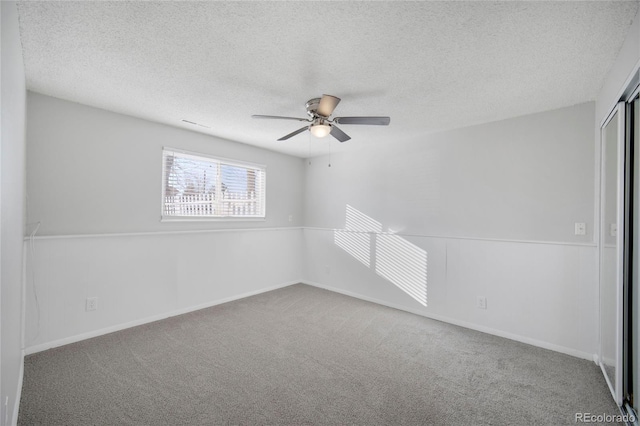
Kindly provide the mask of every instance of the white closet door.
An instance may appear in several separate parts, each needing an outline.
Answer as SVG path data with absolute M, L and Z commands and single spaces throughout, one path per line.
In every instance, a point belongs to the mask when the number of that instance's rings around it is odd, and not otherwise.
M 600 364 L 613 396 L 618 405 L 622 403 L 622 312 L 624 252 L 624 162 L 625 158 L 624 121 L 625 107 L 624 103 L 619 103 L 603 126 L 601 132 L 601 204 L 600 227 Z

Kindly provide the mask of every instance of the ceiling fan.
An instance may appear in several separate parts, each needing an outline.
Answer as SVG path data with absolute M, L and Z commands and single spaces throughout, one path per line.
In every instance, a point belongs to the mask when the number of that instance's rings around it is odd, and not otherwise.
M 301 118 L 280 116 L 264 115 L 252 115 L 252 118 L 273 119 L 281 119 L 301 121 L 311 123 L 278 139 L 278 141 L 286 140 L 296 135 L 308 130 L 315 136 L 321 138 L 330 134 L 340 142 L 344 142 L 351 139 L 348 135 L 338 128 L 335 124 L 381 125 L 389 125 L 390 121 L 390 117 L 375 117 L 371 116 L 361 117 L 339 117 L 329 118 L 340 101 L 340 98 L 333 96 L 324 94 L 321 98 L 315 98 L 311 99 L 306 103 L 306 107 L 308 118 Z

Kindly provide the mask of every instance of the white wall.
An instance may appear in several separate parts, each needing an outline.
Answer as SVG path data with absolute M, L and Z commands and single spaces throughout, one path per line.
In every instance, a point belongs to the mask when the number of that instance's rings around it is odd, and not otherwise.
M 97 237 L 42 238 L 34 240 L 34 250 L 29 253 L 30 264 L 27 288 L 27 354 L 112 331 L 227 301 L 240 297 L 299 282 L 301 278 L 301 229 L 292 227 L 277 229 L 258 229 L 139 235 L 120 235 Z M 85 312 L 86 297 L 98 297 L 98 310 Z
M 25 80 L 16 6 L 14 2 L 2 2 L 0 6 L 1 23 L 1 133 L 0 213 L 1 221 L 0 232 L 1 238 L 0 256 L 1 283 L 0 290 L 1 308 L 0 312 L 1 332 L 0 375 L 1 381 L 0 424 L 8 424 L 13 421 L 16 414 L 21 385 L 22 355 L 21 341 L 22 331 L 22 244 L 24 229 L 24 208 L 25 116 Z
M 398 141 L 352 153 L 333 155 L 330 168 L 326 157 L 313 159 L 307 170 L 305 198 L 305 244 L 307 255 L 305 278 L 311 282 L 437 318 L 526 341 L 590 359 L 597 349 L 597 312 L 596 249 L 593 241 L 594 215 L 594 103 L 587 104 L 426 136 L 418 141 Z M 418 269 L 407 273 L 407 258 L 427 258 L 426 281 Z M 412 286 L 423 287 L 426 282 L 428 306 L 423 306 L 410 296 Z M 385 251 L 384 232 L 393 232 L 398 255 L 393 259 Z M 587 223 L 587 236 L 574 236 L 574 222 Z M 486 311 L 475 308 L 477 296 L 486 296 L 488 304 Z M 354 231 L 335 235 L 334 228 Z
M 595 252 L 591 232 L 593 221 L 593 103 L 424 137 L 421 141 L 405 141 L 332 156 L 330 169 L 324 157 L 306 161 L 32 93 L 28 97 L 28 161 L 29 225 L 42 222 L 28 259 L 26 351 L 31 352 L 104 332 L 304 279 L 308 282 L 457 323 L 586 357 L 595 352 L 596 307 Z M 165 145 L 261 163 L 268 165 L 268 220 L 263 222 L 158 223 L 161 146 Z M 422 305 L 397 286 L 420 273 L 384 251 L 385 244 L 403 257 L 427 257 L 427 306 Z M 99 310 L 84 312 L 85 297 L 99 297 Z M 587 222 L 588 236 L 573 236 L 574 222 Z M 487 296 L 488 310 L 475 309 L 476 296 Z M 357 231 L 340 234 L 343 247 L 337 246 L 334 227 Z M 304 246 L 300 229 L 303 199 L 305 212 Z M 352 206 L 350 222 L 346 224 L 347 205 Z M 127 179 L 109 177 L 114 169 Z M 52 194 L 63 188 L 59 202 Z M 358 256 L 368 256 L 366 267 Z M 235 230 L 228 227 L 264 228 Z M 237 254 L 249 250 L 247 259 Z M 386 230 L 398 233 L 385 238 Z M 291 212 L 297 221 L 287 222 Z M 121 153 L 131 152 L 132 161 Z
M 400 285 L 382 277 L 374 267 L 366 267 L 347 252 L 334 244 L 334 232 L 318 229 L 305 229 L 304 236 L 305 249 L 308 259 L 305 276 L 308 283 L 455 324 L 570 354 L 592 360 L 597 344 L 597 285 L 595 274 L 597 255 L 595 248 L 590 246 L 551 244 L 537 244 L 502 241 L 404 236 L 398 236 L 426 254 L 428 264 L 426 278 L 427 306 L 422 306 L 401 286 L 402 281 L 409 283 L 418 281 L 402 271 L 402 259 L 391 265 L 397 269 Z M 481 310 L 476 307 L 476 296 L 487 297 L 487 310 Z M 371 249 L 372 258 L 376 256 L 376 249 Z
M 57 99 L 30 92 L 27 99 L 28 125 L 27 161 L 28 219 L 29 233 L 39 221 L 40 227 L 33 241 L 27 241 L 28 252 L 26 350 L 31 352 L 98 334 L 299 281 L 302 277 L 301 222 L 304 163 L 302 159 Z M 267 165 L 267 219 L 263 221 L 160 222 L 162 146 L 171 147 Z M 98 297 L 98 311 L 85 312 L 86 297 Z

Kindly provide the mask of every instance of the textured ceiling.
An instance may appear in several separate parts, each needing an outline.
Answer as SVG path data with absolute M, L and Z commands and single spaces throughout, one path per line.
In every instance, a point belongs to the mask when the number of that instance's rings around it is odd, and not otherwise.
M 640 1 L 589 2 L 405 2 L 48 2 L 19 2 L 18 6 L 28 88 L 37 92 L 303 157 L 344 149 L 354 149 L 370 143 L 388 143 L 433 132 L 573 105 L 594 99 L 621 46 Z M 305 117 L 305 101 L 325 93 L 343 98 L 334 115 L 341 116 L 364 115 L 390 115 L 390 127 L 341 126 L 353 139 L 342 145 L 331 138 L 317 139 L 305 132 L 283 143 L 276 139 L 302 126 L 298 121 L 251 120 L 252 113 Z M 182 123 L 183 119 L 203 124 L 208 128 Z

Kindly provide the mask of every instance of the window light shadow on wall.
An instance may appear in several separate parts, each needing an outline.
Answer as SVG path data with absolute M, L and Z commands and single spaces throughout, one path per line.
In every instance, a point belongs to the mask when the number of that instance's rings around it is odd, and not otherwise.
M 382 230 L 382 225 L 376 221 L 349 205 L 346 206 L 346 221 L 344 230 L 336 230 L 334 233 L 334 243 L 338 246 L 358 260 L 366 266 L 370 268 L 371 235 L 368 233 L 380 233 Z
M 334 243 L 363 264 L 372 269 L 380 276 L 395 285 L 423 306 L 427 306 L 427 252 L 398 235 L 382 232 L 382 224 L 378 222 L 351 206 L 347 204 L 345 230 L 334 230 Z M 376 244 L 371 244 L 373 236 Z
M 377 274 L 388 280 L 424 306 L 427 306 L 427 252 L 397 235 L 389 234 L 381 234 L 376 236 L 376 243 L 375 247 L 376 253 L 375 269 Z

